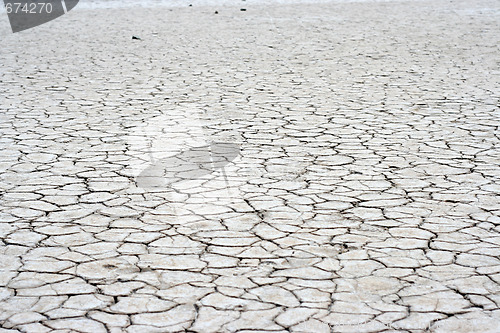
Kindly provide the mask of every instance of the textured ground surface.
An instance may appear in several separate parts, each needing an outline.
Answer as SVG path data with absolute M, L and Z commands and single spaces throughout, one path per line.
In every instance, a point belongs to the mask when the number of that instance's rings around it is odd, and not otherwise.
M 258 7 L 247 4 L 247 9 L 206 7 L 110 10 L 75 10 L 59 19 L 24 33 L 11 34 L 5 14 L 1 14 L 0 93 L 0 332 L 318 332 L 499 332 L 500 320 L 500 226 L 499 53 L 500 4 L 496 1 L 425 1 L 370 4 L 337 4 Z

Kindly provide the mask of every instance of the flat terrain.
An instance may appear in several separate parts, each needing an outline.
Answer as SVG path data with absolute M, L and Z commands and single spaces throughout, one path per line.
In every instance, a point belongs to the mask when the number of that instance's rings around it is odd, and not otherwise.
M 0 332 L 424 332 L 500 332 L 500 71 L 500 3 L 496 1 L 434 1 L 273 5 L 220 6 L 96 9 L 77 8 L 59 19 L 25 32 L 12 34 L 4 12 L 0 17 Z

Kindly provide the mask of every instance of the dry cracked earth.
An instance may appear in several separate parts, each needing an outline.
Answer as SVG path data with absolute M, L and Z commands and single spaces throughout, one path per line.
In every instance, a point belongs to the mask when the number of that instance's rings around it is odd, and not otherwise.
M 221 7 L 94 9 L 77 8 L 59 19 L 23 33 L 11 34 L 5 13 L 1 15 L 0 90 L 0 332 L 486 332 L 500 332 L 500 147 L 499 74 L 500 4 L 496 1 L 436 1 L 366 3 L 271 5 L 267 6 Z

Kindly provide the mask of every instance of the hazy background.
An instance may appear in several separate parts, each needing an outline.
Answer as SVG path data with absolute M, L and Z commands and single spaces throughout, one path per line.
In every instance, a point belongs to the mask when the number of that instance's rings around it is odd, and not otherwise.
M 145 7 L 155 7 L 159 6 L 168 7 L 178 7 L 189 6 L 190 3 L 194 6 L 214 5 L 229 6 L 239 6 L 244 7 L 245 5 L 260 4 L 292 3 L 327 3 L 331 2 L 336 3 L 363 2 L 390 2 L 395 0 L 245 0 L 247 1 L 241 0 L 81 0 L 79 4 L 79 8 L 99 8 L 122 7 L 132 7 L 136 6 Z M 406 1 L 410 1 L 414 2 L 423 0 L 396 0 L 397 2 Z

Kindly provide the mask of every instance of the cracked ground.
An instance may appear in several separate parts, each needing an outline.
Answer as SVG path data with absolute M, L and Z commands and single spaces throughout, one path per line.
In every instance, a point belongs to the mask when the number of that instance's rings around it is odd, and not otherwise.
M 90 9 L 83 6 L 54 21 L 22 33 L 12 34 L 4 12 L 0 20 L 0 332 L 456 332 L 500 332 L 500 136 L 499 84 L 500 6 L 498 1 L 435 1 L 278 5 L 246 5 L 247 12 L 231 6 Z

